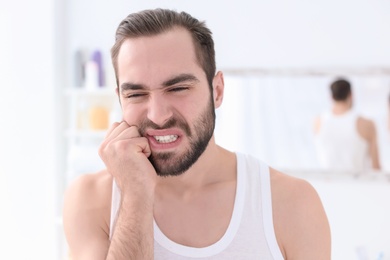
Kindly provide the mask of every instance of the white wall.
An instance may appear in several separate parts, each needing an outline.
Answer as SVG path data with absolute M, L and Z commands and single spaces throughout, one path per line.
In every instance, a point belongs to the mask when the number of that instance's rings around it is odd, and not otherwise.
M 2 1 L 0 3 L 0 119 L 0 228 L 1 232 L 0 259 L 56 259 L 56 235 L 55 212 L 57 200 L 56 196 L 56 154 L 55 99 L 54 58 L 54 44 L 53 37 L 54 23 L 53 0 L 19 1 Z
M 313 67 L 328 68 L 347 67 L 360 68 L 384 66 L 390 66 L 390 53 L 387 49 L 390 44 L 390 34 L 388 33 L 390 2 L 385 0 L 306 1 L 302 0 L 292 1 L 285 0 L 273 1 L 256 1 L 248 0 L 225 2 L 227 1 L 182 1 L 178 0 L 164 1 L 128 1 L 120 0 L 106 1 L 102 0 L 94 1 L 82 1 L 70 0 L 69 9 L 69 33 L 71 50 L 78 48 L 100 48 L 106 51 L 108 61 L 108 51 L 114 40 L 114 34 L 116 27 L 123 18 L 131 12 L 147 8 L 166 7 L 188 12 L 201 20 L 205 20 L 213 32 L 216 44 L 218 68 L 306 68 Z

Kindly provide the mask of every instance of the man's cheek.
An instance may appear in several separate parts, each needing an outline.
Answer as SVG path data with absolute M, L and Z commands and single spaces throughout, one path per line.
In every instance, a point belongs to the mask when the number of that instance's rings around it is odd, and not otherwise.
M 124 109 L 122 112 L 122 117 L 124 122 L 125 121 L 128 125 L 133 126 L 137 126 L 137 127 L 139 126 L 135 116 L 133 112 L 132 111 L 128 109 Z

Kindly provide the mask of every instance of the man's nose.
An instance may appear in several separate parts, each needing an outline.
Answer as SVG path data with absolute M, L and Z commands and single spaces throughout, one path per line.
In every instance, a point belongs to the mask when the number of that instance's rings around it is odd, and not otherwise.
M 172 109 L 168 101 L 162 97 L 157 95 L 152 97 L 149 101 L 148 112 L 147 116 L 149 120 L 150 120 L 154 123 L 159 126 L 163 126 L 172 116 Z

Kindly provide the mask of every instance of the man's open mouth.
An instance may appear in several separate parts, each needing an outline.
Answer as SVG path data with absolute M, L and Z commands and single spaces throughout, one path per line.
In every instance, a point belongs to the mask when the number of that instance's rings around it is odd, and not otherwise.
M 163 136 L 153 136 L 158 143 L 170 143 L 176 141 L 178 139 L 178 135 L 165 135 Z

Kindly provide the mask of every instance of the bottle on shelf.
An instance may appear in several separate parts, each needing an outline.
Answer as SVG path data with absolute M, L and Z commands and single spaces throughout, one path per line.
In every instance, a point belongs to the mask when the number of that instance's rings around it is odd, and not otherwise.
M 89 118 L 89 128 L 92 130 L 104 130 L 108 129 L 109 125 L 109 112 L 107 108 L 105 106 L 101 105 L 94 105 L 89 108 L 88 114 Z

